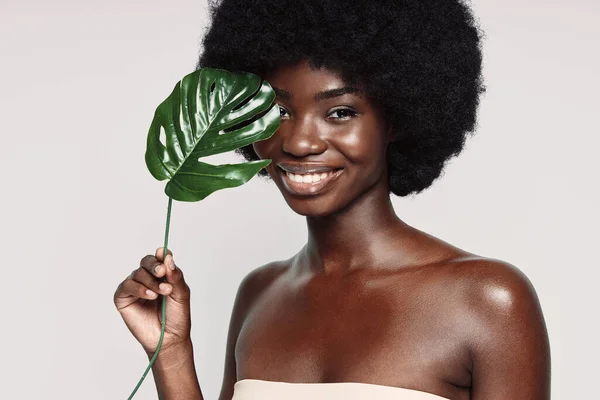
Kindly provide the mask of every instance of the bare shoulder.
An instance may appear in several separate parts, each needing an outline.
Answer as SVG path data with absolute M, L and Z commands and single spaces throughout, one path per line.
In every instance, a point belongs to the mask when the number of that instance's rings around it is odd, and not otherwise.
M 521 313 L 530 313 L 539 308 L 539 302 L 537 294 L 531 281 L 518 267 L 502 260 L 473 256 L 452 261 L 449 266 L 453 278 L 463 288 L 462 293 L 464 299 L 472 310 L 478 311 L 485 315 L 494 315 L 499 318 Z
M 258 298 L 262 292 L 280 276 L 288 270 L 290 266 L 289 260 L 282 261 L 274 261 L 255 268 L 246 275 L 241 282 L 238 289 L 238 297 L 242 299 L 246 303 L 252 302 Z
M 421 291 L 419 298 L 424 298 L 430 306 L 443 311 L 443 315 L 437 315 L 436 318 L 449 319 L 455 327 L 457 331 L 461 331 L 465 343 L 469 343 L 472 347 L 484 346 L 488 344 L 501 341 L 498 336 L 504 335 L 510 330 L 520 335 L 529 335 L 546 336 L 546 329 L 539 300 L 533 284 L 523 271 L 516 266 L 508 262 L 467 253 L 435 263 L 425 265 L 415 270 L 414 279 L 401 278 Z M 502 336 L 503 341 L 508 337 Z
M 473 257 L 469 259 L 455 261 L 455 265 L 448 265 L 454 275 L 453 280 L 458 285 L 457 318 L 463 328 L 463 339 L 471 356 L 472 390 L 473 398 L 499 399 L 512 398 L 529 398 L 544 399 L 549 398 L 550 376 L 550 351 L 547 330 L 539 300 L 532 282 L 518 267 L 502 260 Z

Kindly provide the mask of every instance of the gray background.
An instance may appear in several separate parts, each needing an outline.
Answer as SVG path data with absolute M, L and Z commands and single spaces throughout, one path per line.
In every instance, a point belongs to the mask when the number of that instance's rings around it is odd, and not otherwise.
M 115 287 L 137 266 L 140 259 L 162 245 L 167 202 L 163 184 L 153 179 L 144 166 L 145 137 L 156 105 L 168 95 L 176 81 L 193 70 L 206 24 L 206 4 L 201 1 L 2 1 L 0 13 L 0 113 L 2 117 L 2 157 L 1 235 L 3 268 L 0 373 L 3 399 L 126 399 L 148 364 L 145 354 L 125 326 L 111 301 Z M 474 9 L 486 32 L 484 70 L 488 91 L 481 104 L 478 133 L 432 188 L 413 198 L 393 200 L 398 214 L 409 223 L 466 250 L 507 261 L 522 269 L 534 284 L 543 308 L 551 340 L 553 399 L 590 398 L 597 381 L 600 331 L 597 317 L 599 194 L 597 181 L 598 123 L 600 4 L 596 1 L 474 0 Z M 289 257 L 303 245 L 306 234 L 304 219 L 290 211 L 275 186 L 258 178 L 243 187 L 215 193 L 201 203 L 173 203 L 170 245 L 192 288 L 193 334 L 198 375 L 207 399 L 216 399 L 221 382 L 226 332 L 236 288 L 246 272 L 271 260 Z M 157 398 L 150 374 L 135 398 Z M 240 161 L 236 156 L 213 157 L 215 162 Z M 267 236 L 273 247 L 262 244 Z

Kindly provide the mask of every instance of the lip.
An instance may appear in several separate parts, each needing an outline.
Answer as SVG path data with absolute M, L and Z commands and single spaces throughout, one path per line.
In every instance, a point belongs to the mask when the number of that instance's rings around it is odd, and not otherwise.
M 290 163 L 278 163 L 277 166 L 285 171 L 290 172 L 294 174 L 306 174 L 328 172 L 333 171 L 339 168 L 319 163 L 304 163 L 300 164 Z
M 287 190 L 293 194 L 303 196 L 310 196 L 318 194 L 322 192 L 333 184 L 343 172 L 345 169 L 339 169 L 324 179 L 317 182 L 306 183 L 293 181 L 287 176 L 286 171 L 280 164 L 279 172 L 282 177 L 282 180 Z M 306 173 L 328 172 L 336 169 L 335 168 L 327 167 L 327 169 L 322 169 L 323 167 L 319 170 L 318 167 L 313 168 L 311 167 L 306 167 L 303 171 L 311 171 Z M 293 173 L 293 171 L 287 171 Z

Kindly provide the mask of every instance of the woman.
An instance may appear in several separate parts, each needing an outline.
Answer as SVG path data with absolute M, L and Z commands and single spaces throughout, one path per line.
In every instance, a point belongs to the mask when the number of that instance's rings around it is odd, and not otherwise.
M 198 66 L 257 72 L 274 87 L 281 112 L 281 126 L 271 138 L 239 150 L 247 159 L 268 158 L 273 160 L 263 173 L 274 181 L 290 208 L 307 219 L 308 241 L 300 251 L 287 260 L 273 262 L 251 271 L 240 285 L 231 318 L 220 399 L 333 398 L 356 399 L 464 399 L 479 400 L 550 399 L 550 359 L 547 332 L 534 287 L 518 268 L 499 260 L 485 258 L 460 249 L 406 224 L 396 215 L 390 200 L 390 192 L 402 197 L 422 191 L 440 176 L 446 161 L 461 152 L 467 134 L 474 130 L 479 96 L 482 92 L 480 35 L 468 6 L 457 0 L 382 0 L 376 4 L 344 1 L 226 0 L 212 6 L 212 21 Z M 164 260 L 161 248 L 142 259 L 140 267 L 118 286 L 114 301 L 127 325 L 151 357 L 160 335 L 160 295 L 167 295 L 167 323 L 162 349 L 153 368 L 160 399 L 203 399 L 194 369 L 190 331 L 189 288 L 170 254 Z

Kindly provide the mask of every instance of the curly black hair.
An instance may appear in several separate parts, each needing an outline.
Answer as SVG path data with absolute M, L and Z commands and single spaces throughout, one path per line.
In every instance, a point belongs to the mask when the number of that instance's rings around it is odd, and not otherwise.
M 474 131 L 480 94 L 485 91 L 481 76 L 482 64 L 481 39 L 483 35 L 467 3 L 461 0 L 377 0 L 368 2 L 353 0 L 209 0 L 211 22 L 202 41 L 203 49 L 196 68 L 208 67 L 251 72 L 261 76 L 280 67 L 307 60 L 314 69 L 324 67 L 337 73 L 349 84 L 358 83 L 364 87 L 367 95 L 382 111 L 395 132 L 394 140 L 387 149 L 387 158 L 390 190 L 400 197 L 425 190 L 441 175 L 446 161 L 460 153 L 465 145 L 466 135 Z M 235 150 L 249 160 L 259 159 L 251 145 Z

